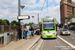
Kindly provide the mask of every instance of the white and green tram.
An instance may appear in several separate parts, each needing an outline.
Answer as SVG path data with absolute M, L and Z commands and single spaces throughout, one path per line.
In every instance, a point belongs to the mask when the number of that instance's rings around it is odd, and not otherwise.
M 42 18 L 41 22 L 42 24 L 42 38 L 56 38 L 57 34 L 56 29 L 56 18 Z

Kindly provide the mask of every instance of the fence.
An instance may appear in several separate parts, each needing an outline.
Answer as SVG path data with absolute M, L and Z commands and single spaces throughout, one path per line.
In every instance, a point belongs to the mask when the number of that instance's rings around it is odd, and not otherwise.
M 0 25 L 0 32 L 5 32 L 12 31 L 16 31 L 14 30 L 18 31 L 18 27 L 16 26 L 10 26 Z

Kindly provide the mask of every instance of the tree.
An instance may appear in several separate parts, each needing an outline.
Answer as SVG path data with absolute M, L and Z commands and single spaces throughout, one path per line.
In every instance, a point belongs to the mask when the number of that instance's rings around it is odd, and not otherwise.
M 11 22 L 11 26 L 18 26 L 18 22 L 14 20 Z
M 27 23 L 23 25 L 25 26 L 23 27 L 30 26 L 31 28 L 32 24 L 35 24 L 33 22 L 28 24 Z
M 2 24 L 5 25 L 9 26 L 10 24 L 9 20 L 5 19 L 3 21 L 2 19 Z
M 14 26 L 16 26 L 15 22 L 13 25 Z
M 72 14 L 71 13 L 68 17 L 68 22 L 71 18 L 75 18 L 75 16 Z
M 0 19 L 0 25 L 3 25 L 2 19 Z

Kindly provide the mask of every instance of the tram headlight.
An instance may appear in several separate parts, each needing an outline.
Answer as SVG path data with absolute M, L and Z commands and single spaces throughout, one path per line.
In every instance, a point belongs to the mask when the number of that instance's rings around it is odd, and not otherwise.
M 44 32 L 43 35 L 46 35 Z

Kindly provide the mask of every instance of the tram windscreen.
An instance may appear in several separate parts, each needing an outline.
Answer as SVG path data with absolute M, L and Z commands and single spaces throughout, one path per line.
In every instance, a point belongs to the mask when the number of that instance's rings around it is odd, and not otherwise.
M 54 30 L 54 19 L 44 19 L 43 22 L 44 30 Z

